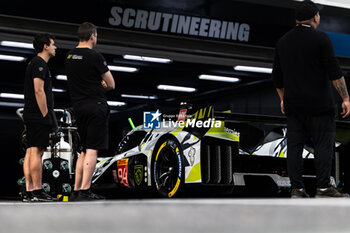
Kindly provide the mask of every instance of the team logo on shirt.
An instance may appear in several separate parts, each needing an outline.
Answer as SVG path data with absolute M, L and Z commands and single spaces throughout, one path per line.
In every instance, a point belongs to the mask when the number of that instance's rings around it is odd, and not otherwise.
M 80 60 L 84 59 L 83 58 L 83 56 L 81 55 L 77 55 L 69 54 L 67 57 L 67 59 Z
M 81 55 L 73 55 L 72 58 L 74 60 L 82 60 L 83 58 L 83 56 Z
M 105 61 L 102 63 L 106 66 L 107 66 L 107 62 Z
M 38 67 L 39 71 L 43 71 L 43 67 L 39 67 L 39 69 Z

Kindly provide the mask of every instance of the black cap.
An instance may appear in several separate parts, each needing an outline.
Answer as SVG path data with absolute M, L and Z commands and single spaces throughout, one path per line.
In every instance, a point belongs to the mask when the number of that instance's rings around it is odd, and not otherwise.
M 296 20 L 301 21 L 312 19 L 317 13 L 318 12 L 323 9 L 323 6 L 319 4 L 315 4 L 315 3 L 309 0 L 305 0 L 300 3 L 299 4 L 296 9 Z

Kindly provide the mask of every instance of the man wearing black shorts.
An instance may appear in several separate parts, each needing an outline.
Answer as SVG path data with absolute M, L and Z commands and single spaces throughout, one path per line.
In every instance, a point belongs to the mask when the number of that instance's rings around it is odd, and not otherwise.
M 79 26 L 78 33 L 79 43 L 77 47 L 68 52 L 66 59 L 66 70 L 71 99 L 73 103 L 73 107 L 82 144 L 82 151 L 77 161 L 76 167 L 74 191 L 71 197 L 71 200 L 79 201 L 100 199 L 100 197 L 92 193 L 90 189 L 92 176 L 96 166 L 98 151 L 108 148 L 108 132 L 109 110 L 105 93 L 106 90 L 113 90 L 116 86 L 112 75 L 103 56 L 92 48 L 96 47 L 97 39 L 97 27 L 91 23 L 85 22 Z
M 52 115 L 53 113 L 53 105 L 52 82 L 50 72 L 47 63 L 56 53 L 56 48 L 53 36 L 48 34 L 38 34 L 33 41 L 33 45 L 38 55 L 31 60 L 26 69 L 24 87 L 25 104 L 23 116 L 27 131 L 28 148 L 25 157 L 23 167 L 26 183 L 26 193 L 23 197 L 23 201 L 57 201 L 57 199 L 50 196 L 42 190 L 42 156 L 45 149 L 49 144 L 49 135 L 54 124 Z

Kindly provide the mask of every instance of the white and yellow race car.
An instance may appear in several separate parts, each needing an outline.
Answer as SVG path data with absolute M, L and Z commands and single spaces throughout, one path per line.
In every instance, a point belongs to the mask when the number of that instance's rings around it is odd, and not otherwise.
M 231 129 L 225 127 L 225 122 L 214 118 L 214 112 L 212 107 L 200 108 L 195 114 L 184 117 L 186 110 L 181 110 L 179 115 L 184 119 L 175 121 L 167 121 L 163 120 L 158 128 L 154 129 L 146 129 L 144 125 L 139 126 L 135 128 L 127 134 L 119 145 L 116 156 L 105 158 L 100 158 L 100 162 L 97 165 L 92 179 L 93 187 L 111 187 L 111 180 L 117 188 L 139 189 L 148 188 L 155 190 L 161 197 L 174 197 L 183 190 L 184 186 L 196 184 L 203 184 L 207 185 L 233 187 L 233 158 L 239 154 L 239 133 Z

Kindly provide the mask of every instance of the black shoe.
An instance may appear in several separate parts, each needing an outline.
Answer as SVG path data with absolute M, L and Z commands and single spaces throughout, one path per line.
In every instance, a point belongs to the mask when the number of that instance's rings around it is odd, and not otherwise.
M 74 200 L 77 201 L 94 201 L 103 200 L 106 198 L 104 197 L 91 192 L 90 188 L 89 190 L 83 191 L 82 190 L 80 191 L 78 197 Z
M 32 192 L 30 192 L 24 191 L 20 193 L 20 196 L 22 200 L 22 202 L 30 202 L 32 197 Z
M 46 193 L 44 190 L 41 190 L 37 192 L 35 191 L 32 192 L 32 196 L 31 201 L 34 202 L 56 202 L 60 200 L 57 198 L 55 198 Z
M 69 198 L 69 201 L 76 201 L 79 195 L 79 191 L 72 191 Z
M 340 193 L 334 186 L 330 185 L 328 185 L 330 186 L 324 189 L 317 188 L 317 192 L 316 193 L 315 198 L 322 198 L 339 197 L 345 197 L 349 198 L 350 197 L 349 194 Z
M 291 198 L 309 198 L 309 196 L 306 192 L 304 188 L 300 189 L 298 189 L 294 188 L 293 190 L 292 188 L 291 194 Z

